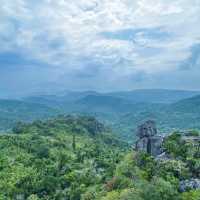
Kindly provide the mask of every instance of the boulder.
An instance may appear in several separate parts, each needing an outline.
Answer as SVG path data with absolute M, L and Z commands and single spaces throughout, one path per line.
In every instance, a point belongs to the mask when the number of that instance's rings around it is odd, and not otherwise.
M 162 136 L 158 136 L 157 133 L 156 124 L 154 121 L 150 120 L 148 121 L 147 121 L 143 124 L 139 126 L 138 127 L 137 136 L 138 134 L 139 139 L 136 143 L 136 150 L 138 151 L 142 151 L 147 153 L 153 156 L 156 156 L 162 153 L 163 152 L 162 148 L 163 138 Z
M 200 189 L 200 179 L 191 179 L 189 180 L 185 180 L 180 182 L 179 188 L 180 192 L 187 192 L 185 191 Z

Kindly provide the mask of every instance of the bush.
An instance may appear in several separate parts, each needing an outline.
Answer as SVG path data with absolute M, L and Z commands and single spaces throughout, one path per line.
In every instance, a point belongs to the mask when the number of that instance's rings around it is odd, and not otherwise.
M 195 190 L 188 192 L 184 192 L 181 196 L 181 200 L 200 200 L 200 190 Z
M 154 178 L 151 182 L 144 185 L 142 185 L 141 190 L 141 195 L 144 200 L 179 200 L 179 195 L 177 190 L 168 182 L 163 180 L 164 179 L 158 178 Z
M 101 198 L 101 200 L 120 200 L 119 197 L 120 193 L 119 195 L 119 192 L 115 191 L 111 191 L 113 192 L 109 192 L 105 197 Z
M 171 177 L 173 180 L 173 177 L 181 180 L 183 179 L 187 179 L 189 177 L 190 173 L 189 169 L 185 163 L 180 160 L 166 160 L 158 163 L 156 167 L 156 175 L 160 177 L 163 177 L 164 179 L 168 179 L 168 177 Z
M 138 191 L 133 188 L 129 189 L 126 189 L 121 192 L 120 197 L 119 199 L 122 200 L 143 200 L 143 199 L 139 193 Z
M 183 142 L 182 137 L 180 133 L 176 132 L 174 133 L 168 137 L 167 138 L 164 142 L 163 146 L 166 152 L 175 158 L 180 157 L 181 157 L 185 158 L 187 153 L 187 145 L 186 147 L 184 140 Z

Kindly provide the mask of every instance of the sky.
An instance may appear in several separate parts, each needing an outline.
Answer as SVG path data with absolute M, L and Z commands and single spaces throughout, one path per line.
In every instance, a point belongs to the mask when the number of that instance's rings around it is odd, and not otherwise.
M 38 93 L 53 93 L 66 90 L 86 90 L 109 91 L 128 90 L 148 88 L 160 88 L 194 90 L 200 90 L 200 0 L 194 0 L 81 0 L 0 0 L 0 96 L 28 95 Z

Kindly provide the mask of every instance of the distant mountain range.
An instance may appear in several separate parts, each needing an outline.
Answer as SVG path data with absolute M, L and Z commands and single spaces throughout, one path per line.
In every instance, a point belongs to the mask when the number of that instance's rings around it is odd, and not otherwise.
M 109 125 L 118 133 L 127 139 L 134 137 L 134 128 L 143 121 L 149 119 L 153 119 L 157 121 L 159 127 L 163 132 L 167 132 L 176 128 L 184 129 L 187 128 L 200 128 L 200 92 L 192 91 L 168 90 L 134 90 L 136 91 L 105 93 L 100 93 L 92 91 L 80 92 L 67 92 L 60 95 L 41 95 L 28 97 L 18 100 L 0 100 L 0 130 L 11 128 L 18 120 L 25 121 L 31 121 L 37 119 L 43 119 L 55 116 L 59 114 L 69 114 L 73 113 L 87 115 L 92 115 L 96 117 Z
M 138 102 L 157 103 L 173 103 L 183 99 L 192 97 L 196 95 L 200 94 L 200 92 L 198 91 L 192 91 L 176 90 L 158 89 L 144 89 L 142 90 L 137 90 L 125 92 L 120 92 L 108 93 L 112 96 L 119 97 L 129 100 L 133 102 Z
M 34 95 L 24 99 L 32 101 L 31 102 L 46 101 L 55 101 L 60 102 L 67 101 L 75 101 L 88 96 L 108 96 L 120 98 L 128 100 L 132 102 L 136 102 L 165 103 L 173 103 L 183 99 L 192 97 L 196 95 L 200 95 L 200 91 L 193 91 L 177 90 L 157 89 L 143 89 L 141 90 L 126 91 L 116 92 L 102 93 L 94 91 L 82 91 L 84 92 L 69 91 L 63 92 L 58 95 Z

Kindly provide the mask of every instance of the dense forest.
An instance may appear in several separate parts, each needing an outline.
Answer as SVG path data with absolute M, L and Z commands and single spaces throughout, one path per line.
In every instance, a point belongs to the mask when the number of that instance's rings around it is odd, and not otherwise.
M 91 200 L 196 200 L 200 200 L 200 190 L 195 190 L 188 187 L 183 191 L 180 187 L 180 183 L 185 180 L 196 178 L 200 178 L 200 152 L 198 147 L 192 143 L 181 140 L 181 134 L 177 132 L 172 133 L 165 141 L 163 147 L 170 157 L 170 159 L 159 160 L 144 152 L 135 151 L 129 144 L 116 137 L 109 128 L 92 117 L 87 117 L 71 115 L 67 115 L 44 121 L 35 121 L 31 123 L 19 123 L 8 133 L 0 135 L 0 200 Z M 198 131 L 190 131 L 192 137 L 199 136 Z

